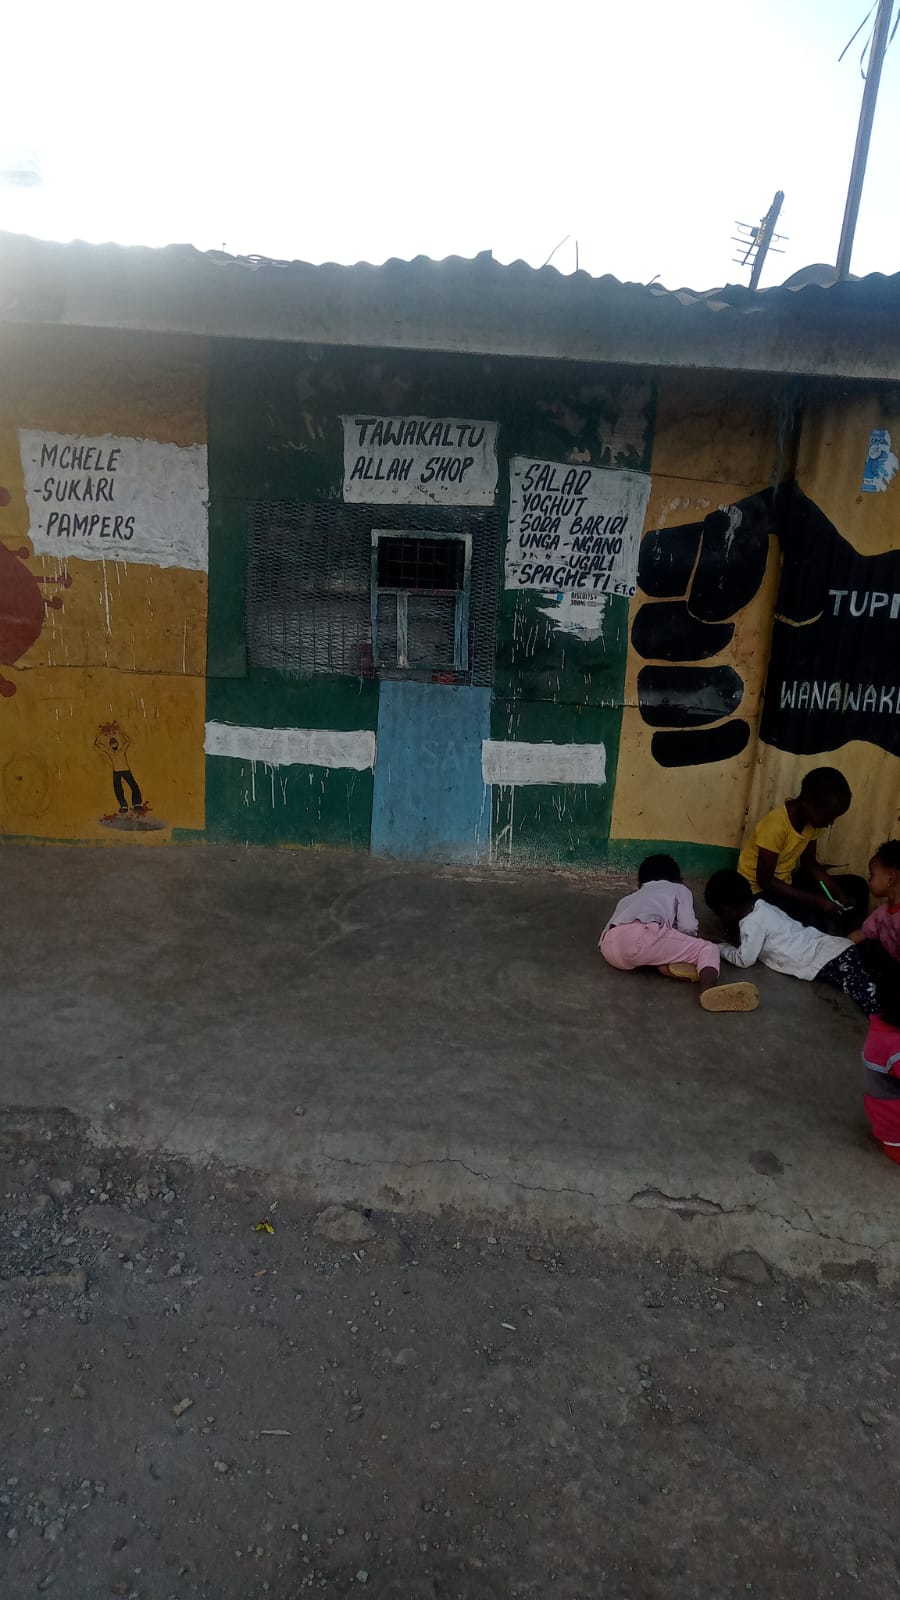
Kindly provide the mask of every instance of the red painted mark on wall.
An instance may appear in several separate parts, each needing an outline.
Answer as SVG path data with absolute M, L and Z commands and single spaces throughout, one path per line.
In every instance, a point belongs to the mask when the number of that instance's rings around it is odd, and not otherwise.
M 31 554 L 27 548 L 10 549 L 0 541 L 0 666 L 13 666 L 40 637 L 48 608 L 58 610 L 64 604 L 59 596 L 45 597 L 40 586 L 46 584 L 57 584 L 64 588 L 70 587 L 72 580 L 68 574 L 47 578 L 36 576 L 24 563 Z M 0 696 L 9 697 L 16 693 L 16 684 L 0 675 Z M 0 507 L 8 506 L 11 498 L 9 491 L 0 485 Z

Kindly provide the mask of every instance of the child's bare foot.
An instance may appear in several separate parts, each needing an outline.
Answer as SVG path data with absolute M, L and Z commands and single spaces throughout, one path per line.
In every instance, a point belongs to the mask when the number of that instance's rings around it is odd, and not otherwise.
M 704 989 L 700 995 L 700 1004 L 703 1009 L 710 1012 L 748 1012 L 757 1008 L 759 1003 L 758 990 L 754 984 L 744 981 L 713 985 Z

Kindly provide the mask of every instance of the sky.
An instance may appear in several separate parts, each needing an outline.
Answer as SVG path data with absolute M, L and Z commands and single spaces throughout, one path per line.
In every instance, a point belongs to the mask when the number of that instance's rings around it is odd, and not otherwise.
M 862 92 L 859 55 L 868 27 L 840 65 L 837 57 L 868 10 L 869 0 L 564 0 L 415 0 L 243 0 L 153 0 L 142 5 L 102 0 L 44 0 L 4 18 L 4 91 L 0 101 L 0 166 L 22 148 L 35 152 L 44 180 L 38 189 L 0 188 L 0 227 L 50 238 L 156 245 L 179 241 L 238 253 L 345 263 L 492 251 L 496 258 L 574 270 L 577 261 L 592 274 L 698 288 L 749 280 L 735 260 L 734 221 L 757 222 L 780 187 L 785 255 L 771 255 L 761 282 L 777 283 L 804 264 L 835 260 Z M 852 265 L 855 274 L 900 271 L 900 31 L 886 58 Z

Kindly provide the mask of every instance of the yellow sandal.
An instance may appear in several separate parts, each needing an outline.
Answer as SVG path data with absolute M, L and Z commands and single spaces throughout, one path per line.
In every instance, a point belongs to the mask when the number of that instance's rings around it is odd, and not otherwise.
M 700 996 L 700 1004 L 703 1009 L 710 1012 L 747 1012 L 757 1009 L 759 1002 L 759 994 L 755 985 L 746 980 L 714 986 L 704 991 Z

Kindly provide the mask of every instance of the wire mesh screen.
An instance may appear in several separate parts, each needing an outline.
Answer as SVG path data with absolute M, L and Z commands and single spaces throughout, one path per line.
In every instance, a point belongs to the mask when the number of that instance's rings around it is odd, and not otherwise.
M 491 686 L 493 682 L 498 607 L 500 586 L 500 526 L 497 514 L 494 510 L 479 515 L 473 514 L 460 519 L 460 531 L 472 533 L 472 557 L 470 579 L 469 618 L 470 683 L 480 686 Z
M 247 630 L 250 664 L 295 675 L 317 674 L 359 674 L 365 670 L 371 637 L 370 604 L 370 519 L 362 508 L 292 502 L 260 502 L 251 508 L 247 579 Z
M 393 542 L 445 547 L 433 560 L 457 562 L 460 544 L 428 538 L 430 533 L 472 535 L 469 622 L 465 665 L 455 673 L 457 681 L 487 686 L 492 683 L 499 587 L 499 524 L 495 512 L 469 512 L 461 508 L 349 506 L 336 502 L 263 501 L 250 505 L 246 597 L 247 648 L 250 666 L 296 676 L 321 673 L 358 675 L 371 673 L 372 530 L 386 525 L 409 538 Z M 408 595 L 408 672 L 425 672 L 454 664 L 454 597 Z M 396 661 L 396 596 L 378 598 L 379 654 Z M 395 587 L 425 587 L 430 585 L 397 583 Z

